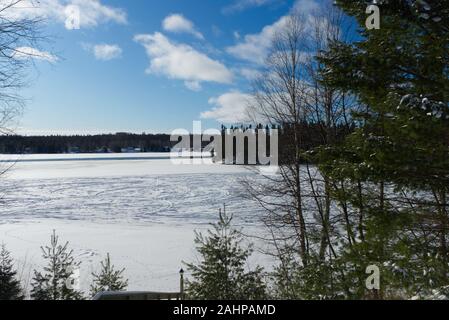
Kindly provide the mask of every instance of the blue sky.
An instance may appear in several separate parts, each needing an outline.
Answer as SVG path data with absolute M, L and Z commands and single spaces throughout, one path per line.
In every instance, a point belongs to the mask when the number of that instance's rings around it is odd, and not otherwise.
M 18 15 L 43 15 L 48 19 L 44 32 L 51 37 L 51 41 L 33 49 L 35 65 L 32 69 L 28 88 L 22 91 L 28 101 L 18 131 L 25 134 L 45 134 L 92 133 L 125 131 L 132 132 L 169 132 L 177 128 L 191 129 L 193 120 L 203 120 L 203 127 L 217 127 L 220 123 L 238 121 L 250 88 L 250 83 L 261 64 L 268 48 L 270 35 L 282 22 L 282 18 L 295 6 L 307 12 L 317 4 L 312 0 L 156 0 L 41 0 L 40 8 L 17 8 Z M 76 5 L 80 14 L 79 29 L 73 30 L 67 27 L 67 5 Z

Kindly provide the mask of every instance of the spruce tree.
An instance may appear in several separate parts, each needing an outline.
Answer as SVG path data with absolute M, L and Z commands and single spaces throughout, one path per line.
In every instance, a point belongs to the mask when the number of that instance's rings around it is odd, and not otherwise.
M 266 286 L 263 280 L 263 272 L 262 268 L 258 266 L 252 271 L 246 271 L 245 267 L 252 252 L 252 248 L 243 248 L 242 243 L 243 239 L 239 231 L 231 227 L 232 217 L 227 215 L 226 210 L 220 211 L 218 223 L 212 225 L 212 230 L 209 230 L 207 236 L 197 232 L 195 242 L 197 250 L 201 257 L 201 261 L 197 264 L 191 263 L 186 264 L 192 278 L 186 285 L 186 294 L 189 299 L 202 300 L 245 300 L 264 299 L 266 296 Z
M 93 282 L 90 289 L 91 295 L 94 296 L 99 292 L 110 291 L 125 291 L 128 285 L 128 280 L 124 278 L 123 274 L 126 269 L 116 270 L 115 269 L 114 265 L 111 264 L 109 252 L 104 261 L 101 262 L 101 269 L 99 274 L 92 273 L 93 278 Z
M 23 290 L 17 277 L 17 272 L 14 268 L 12 259 L 4 244 L 1 246 L 0 257 L 0 300 L 24 300 Z
M 449 83 L 449 1 L 428 2 L 415 0 L 377 1 L 381 16 L 380 30 L 365 30 L 367 0 L 337 0 L 336 4 L 360 23 L 360 39 L 352 44 L 334 42 L 328 52 L 322 55 L 322 62 L 327 66 L 323 76 L 324 83 L 336 89 L 351 92 L 360 103 L 365 106 L 365 110 L 354 115 L 358 120 L 359 126 L 342 144 L 321 150 L 320 169 L 336 183 L 333 194 L 337 200 L 348 204 L 354 215 L 359 216 L 359 240 L 346 247 L 343 255 L 339 257 L 341 264 L 353 266 L 342 271 L 348 290 L 358 298 L 366 296 L 362 280 L 366 277 L 364 270 L 369 263 L 380 266 L 384 284 L 379 297 L 411 296 L 415 292 L 431 291 L 448 285 L 449 259 L 449 225 L 447 221 L 449 207 Z
M 59 244 L 59 238 L 53 230 L 50 244 L 49 246 L 41 247 L 43 258 L 48 262 L 41 272 L 34 270 L 34 276 L 31 283 L 32 287 L 31 296 L 34 300 L 80 300 L 84 297 L 81 292 L 73 288 L 73 278 L 75 270 L 79 267 L 80 263 L 75 261 L 73 254 L 73 250 L 68 250 L 68 241 L 63 245 Z

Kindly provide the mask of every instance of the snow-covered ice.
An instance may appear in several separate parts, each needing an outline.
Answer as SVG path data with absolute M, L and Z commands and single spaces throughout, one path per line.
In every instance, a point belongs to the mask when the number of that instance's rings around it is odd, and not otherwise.
M 262 235 L 263 230 L 258 221 L 263 211 L 254 203 L 243 198 L 239 180 L 244 177 L 257 179 L 257 175 L 241 166 L 228 166 L 213 164 L 189 165 L 174 165 L 167 154 L 46 155 L 0 156 L 1 168 L 12 168 L 2 177 L 1 202 L 0 242 L 4 242 L 17 260 L 23 280 L 28 283 L 33 268 L 42 264 L 40 246 L 48 243 L 52 229 L 56 230 L 62 241 L 69 241 L 78 259 L 82 261 L 81 274 L 82 289 L 87 290 L 91 273 L 109 251 L 116 267 L 126 267 L 126 274 L 130 281 L 130 290 L 148 290 L 177 291 L 179 286 L 178 270 L 183 266 L 181 261 L 191 261 L 196 258 L 193 244 L 194 230 L 203 230 L 216 220 L 218 209 L 226 204 L 228 211 L 234 213 L 236 225 L 244 229 L 245 233 Z M 251 263 L 269 265 L 268 258 L 256 254 Z

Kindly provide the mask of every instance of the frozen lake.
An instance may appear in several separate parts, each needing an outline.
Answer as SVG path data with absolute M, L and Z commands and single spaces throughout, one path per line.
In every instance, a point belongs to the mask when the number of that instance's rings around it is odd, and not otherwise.
M 261 235 L 262 228 L 259 224 L 261 209 L 254 203 L 242 198 L 242 188 L 238 182 L 243 178 L 258 179 L 257 175 L 240 166 L 227 166 L 212 164 L 173 164 L 168 154 L 124 154 L 78 155 L 48 155 L 0 156 L 1 169 L 10 168 L 2 177 L 1 202 L 0 241 L 5 243 L 17 261 L 20 272 L 25 283 L 31 278 L 31 270 L 42 263 L 40 256 L 40 246 L 48 243 L 53 228 L 63 241 L 69 241 L 78 259 L 82 261 L 81 274 L 82 289 L 87 289 L 90 281 L 90 273 L 96 269 L 99 261 L 109 252 L 115 265 L 119 267 L 126 267 L 126 274 L 130 281 L 129 290 L 148 290 L 177 291 L 179 284 L 178 271 L 182 266 L 182 261 L 196 260 L 193 244 L 194 230 L 203 230 L 216 220 L 218 209 L 226 204 L 228 212 L 234 213 L 236 225 L 243 228 L 246 233 Z M 269 265 L 265 256 L 256 253 L 251 263 Z

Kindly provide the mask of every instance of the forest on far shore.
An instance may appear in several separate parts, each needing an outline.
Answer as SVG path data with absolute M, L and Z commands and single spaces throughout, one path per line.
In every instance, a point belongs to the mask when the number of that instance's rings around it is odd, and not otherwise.
M 170 134 L 152 134 L 117 133 L 113 134 L 87 135 L 60 135 L 40 136 L 0 135 L 0 154 L 49 154 L 72 153 L 110 153 L 143 152 L 168 152 L 180 142 L 181 138 L 172 142 Z M 327 132 L 333 131 L 339 142 L 354 130 L 354 126 L 348 126 L 344 124 L 339 124 L 331 128 L 320 122 L 316 124 L 304 123 L 296 126 L 307 150 L 324 144 L 324 138 Z M 221 130 L 223 148 L 228 135 L 235 139 L 235 133 L 240 131 L 246 133 L 249 129 L 257 136 L 259 131 L 263 130 L 267 136 L 268 146 L 270 140 L 269 136 L 272 129 L 277 129 L 279 134 L 279 151 L 281 156 L 285 154 L 293 129 L 291 125 L 285 124 L 270 127 L 260 124 L 256 125 L 235 125 L 229 127 L 222 125 Z M 210 137 L 209 141 L 202 141 L 202 148 L 206 147 L 214 139 Z M 248 148 L 247 141 L 244 141 L 245 159 L 246 164 Z M 234 155 L 235 153 L 237 140 L 234 140 Z M 193 145 L 193 135 L 191 135 L 191 148 Z M 204 140 L 202 135 L 200 139 Z
M 115 133 L 117 134 L 83 135 L 64 136 L 60 135 L 48 136 L 24 136 L 14 135 L 0 136 L 0 153 L 7 154 L 21 154 L 25 153 L 40 154 L 75 153 L 112 152 L 119 153 L 123 151 L 134 149 L 143 152 L 168 152 L 175 143 L 170 142 L 170 135 L 164 134 L 147 134 Z

